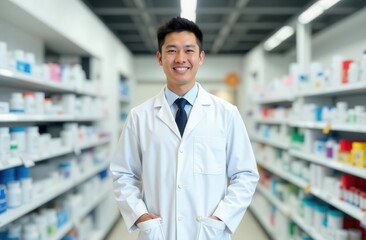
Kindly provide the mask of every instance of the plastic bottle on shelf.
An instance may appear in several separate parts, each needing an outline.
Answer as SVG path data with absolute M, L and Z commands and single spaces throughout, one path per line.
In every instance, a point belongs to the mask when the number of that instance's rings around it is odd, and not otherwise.
M 5 42 L 1 42 L 0 40 L 0 68 L 7 68 L 7 44 Z
M 44 109 L 45 93 L 43 92 L 36 92 L 34 93 L 35 97 L 35 113 L 41 115 L 45 114 L 44 113 Z
M 0 214 L 4 213 L 7 209 L 7 194 L 5 185 L 2 185 L 1 183 L 0 188 Z
M 10 128 L 11 141 L 12 140 L 13 140 L 17 142 L 18 148 L 18 155 L 20 156 L 25 153 L 26 147 L 26 132 L 24 127 L 13 127 L 15 128 Z
M 366 50 L 364 50 L 361 58 L 360 67 L 360 76 L 359 78 L 361 82 L 366 83 Z
M 39 233 L 37 227 L 38 226 L 33 223 L 29 223 L 25 225 L 24 228 L 22 240 L 39 240 Z
M 11 94 L 10 105 L 10 112 L 13 113 L 24 113 L 25 109 L 25 105 L 24 100 L 22 94 L 23 93 L 16 92 Z
M 21 231 L 22 227 L 19 223 L 15 222 L 13 223 L 11 223 L 8 228 L 8 234 L 6 239 L 9 240 L 21 240 Z
M 7 197 L 8 203 L 7 201 L 9 209 L 10 208 L 14 208 L 19 207 L 22 203 L 22 194 L 20 184 L 18 181 L 12 181 L 7 184 L 7 191 L 8 199 Z
M 10 158 L 10 139 L 9 128 L 7 127 L 0 127 L 0 162 L 5 163 L 7 163 Z
M 40 138 L 39 129 L 37 126 L 33 126 L 31 127 L 27 127 L 26 134 L 26 152 L 31 156 L 35 157 L 39 156 L 40 150 L 39 140 Z
M 351 158 L 351 162 L 355 165 L 362 168 L 366 168 L 366 142 L 354 142 L 352 143 Z
M 24 112 L 27 114 L 35 114 L 36 110 L 35 94 L 32 92 L 25 92 L 23 93 L 24 103 Z

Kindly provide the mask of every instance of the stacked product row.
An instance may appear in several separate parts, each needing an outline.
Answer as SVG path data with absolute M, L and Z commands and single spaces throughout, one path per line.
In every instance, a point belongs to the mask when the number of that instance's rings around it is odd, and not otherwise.
M 0 69 L 5 69 L 14 72 L 23 74 L 28 75 L 36 79 L 41 82 L 53 82 L 61 84 L 72 88 L 78 90 L 84 90 L 95 93 L 99 90 L 100 85 L 99 87 L 96 83 L 86 79 L 86 73 L 82 68 L 80 64 L 72 64 L 74 65 L 66 64 L 62 65 L 57 63 L 46 63 L 38 64 L 36 61 L 36 57 L 34 53 L 29 52 L 25 52 L 21 49 L 17 49 L 13 51 L 8 50 L 7 42 L 0 42 Z

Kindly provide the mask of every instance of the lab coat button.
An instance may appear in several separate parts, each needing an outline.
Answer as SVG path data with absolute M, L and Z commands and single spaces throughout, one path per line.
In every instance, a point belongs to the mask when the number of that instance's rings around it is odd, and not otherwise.
M 183 187 L 183 185 L 179 184 L 178 187 L 180 189 L 184 188 Z
M 199 221 L 201 221 L 203 217 L 201 216 L 197 216 L 196 220 Z
M 183 153 L 183 150 L 181 149 L 178 151 L 181 153 Z

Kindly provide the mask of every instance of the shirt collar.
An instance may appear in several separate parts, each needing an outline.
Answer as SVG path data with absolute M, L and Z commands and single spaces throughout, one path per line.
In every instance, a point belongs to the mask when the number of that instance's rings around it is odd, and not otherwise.
M 184 96 L 181 96 L 184 98 L 189 102 L 192 107 L 194 103 L 198 94 L 198 86 L 196 82 L 192 89 L 187 92 Z M 177 95 L 177 94 L 173 92 L 166 87 L 165 87 L 164 91 L 165 97 L 169 105 L 169 106 L 173 105 L 175 100 L 181 97 Z

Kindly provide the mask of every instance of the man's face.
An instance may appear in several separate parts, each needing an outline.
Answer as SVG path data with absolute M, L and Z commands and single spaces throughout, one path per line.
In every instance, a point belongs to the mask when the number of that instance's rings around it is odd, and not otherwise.
M 174 32 L 166 35 L 164 43 L 162 47 L 161 54 L 159 51 L 156 56 L 159 63 L 163 68 L 167 78 L 167 84 L 168 88 L 177 93 L 182 91 L 189 90 L 195 83 L 195 77 L 199 66 L 203 63 L 204 55 L 203 51 L 200 52 L 194 33 L 186 31 L 181 32 Z

